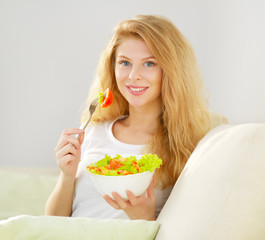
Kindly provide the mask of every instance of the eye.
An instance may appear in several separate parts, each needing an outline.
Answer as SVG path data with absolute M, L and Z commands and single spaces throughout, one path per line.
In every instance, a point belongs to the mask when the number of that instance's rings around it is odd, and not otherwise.
M 147 67 L 151 67 L 155 65 L 156 64 L 150 61 L 146 62 L 144 65 Z
M 119 62 L 122 66 L 130 66 L 130 63 L 127 61 L 123 60 Z

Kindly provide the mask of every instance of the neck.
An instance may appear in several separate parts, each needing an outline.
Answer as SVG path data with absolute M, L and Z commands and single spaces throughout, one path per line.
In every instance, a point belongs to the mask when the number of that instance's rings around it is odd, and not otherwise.
M 136 130 L 141 130 L 148 133 L 153 134 L 155 131 L 159 123 L 159 117 L 161 113 L 161 109 L 160 107 L 154 108 L 156 107 L 148 108 L 137 108 L 129 106 L 129 116 L 127 119 L 127 123 L 130 127 L 135 129 Z

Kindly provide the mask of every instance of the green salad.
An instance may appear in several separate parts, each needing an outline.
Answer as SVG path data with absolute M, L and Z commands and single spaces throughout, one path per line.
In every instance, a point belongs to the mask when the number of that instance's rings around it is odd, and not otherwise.
M 141 158 L 137 160 L 136 156 L 124 157 L 118 154 L 114 157 L 107 155 L 102 159 L 88 166 L 87 167 L 87 171 L 97 175 L 116 176 L 134 174 L 140 173 L 148 171 L 152 172 L 153 171 L 157 168 L 159 168 L 162 163 L 162 159 L 158 158 L 159 157 L 155 154 L 144 154 Z

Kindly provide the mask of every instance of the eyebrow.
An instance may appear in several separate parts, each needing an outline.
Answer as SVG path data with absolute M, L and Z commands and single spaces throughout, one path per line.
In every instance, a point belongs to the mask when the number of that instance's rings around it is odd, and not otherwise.
M 149 56 L 142 59 L 143 60 L 153 59 L 156 60 L 154 56 Z M 131 60 L 131 59 L 123 55 L 118 55 L 117 58 L 124 58 L 130 60 Z

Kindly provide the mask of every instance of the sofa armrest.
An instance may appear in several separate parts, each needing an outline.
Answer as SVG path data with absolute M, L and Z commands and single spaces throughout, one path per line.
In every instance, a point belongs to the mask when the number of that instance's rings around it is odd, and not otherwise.
M 213 129 L 204 137 L 193 152 L 172 191 L 169 198 L 161 212 L 157 220 L 160 224 L 160 229 L 156 238 L 158 240 L 173 240 L 177 239 L 186 240 L 203 240 L 207 239 L 212 240 L 222 240 L 226 239 L 241 240 L 261 240 L 265 239 L 265 150 L 265 124 L 256 124 L 229 125 L 223 125 Z

